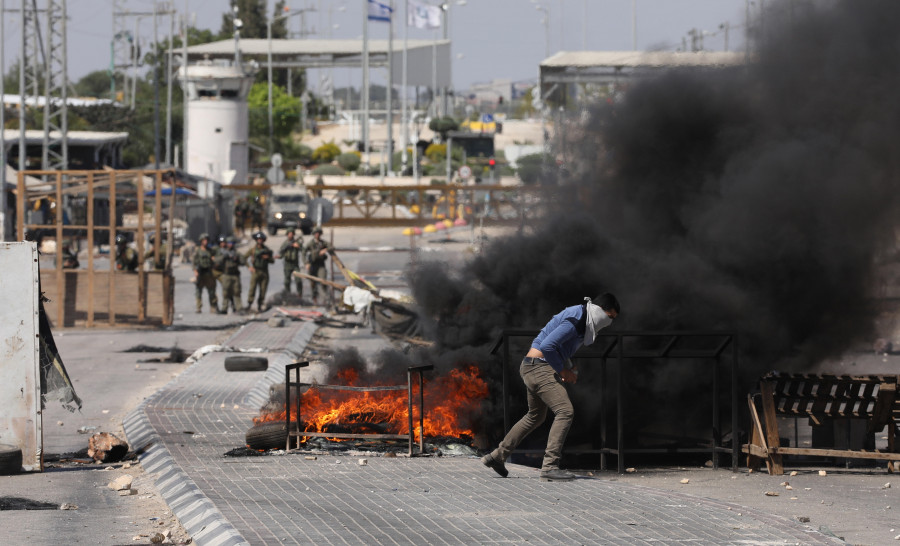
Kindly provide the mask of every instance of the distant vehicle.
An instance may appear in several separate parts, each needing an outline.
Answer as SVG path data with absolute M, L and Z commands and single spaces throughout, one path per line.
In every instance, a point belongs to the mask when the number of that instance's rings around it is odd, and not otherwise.
M 271 194 L 267 200 L 267 224 L 269 233 L 275 235 L 279 229 L 295 228 L 300 229 L 304 235 L 310 234 L 314 226 L 312 220 L 308 217 L 307 212 L 309 201 L 309 197 L 305 186 L 272 186 Z

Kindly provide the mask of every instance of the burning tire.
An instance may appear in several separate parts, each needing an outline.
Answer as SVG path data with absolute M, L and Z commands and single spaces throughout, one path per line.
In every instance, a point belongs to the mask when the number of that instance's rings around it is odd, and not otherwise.
M 285 421 L 274 421 L 255 425 L 247 431 L 245 438 L 246 444 L 249 448 L 258 450 L 283 449 L 286 447 L 287 437 L 287 429 Z
M 22 467 L 23 458 L 21 449 L 15 446 L 0 444 L 0 475 L 8 475 L 20 473 Z
M 268 367 L 268 359 L 264 357 L 240 355 L 238 356 L 230 356 L 225 358 L 224 366 L 227 371 L 266 371 Z

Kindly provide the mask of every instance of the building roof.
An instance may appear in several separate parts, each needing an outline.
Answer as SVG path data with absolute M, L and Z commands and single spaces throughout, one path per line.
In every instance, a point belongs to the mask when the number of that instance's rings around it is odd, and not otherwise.
M 129 133 L 125 132 L 76 131 L 68 131 L 67 136 L 68 146 L 99 146 L 108 144 L 123 143 L 127 140 Z M 31 145 L 43 144 L 44 132 L 41 130 L 26 130 L 26 144 Z M 5 129 L 3 132 L 3 141 L 7 143 L 18 144 L 20 133 L 18 129 Z M 59 139 L 61 135 L 56 130 L 51 133 L 51 139 Z
M 627 68 L 712 67 L 717 67 L 739 65 L 745 61 L 746 54 L 737 52 L 717 52 L 709 51 L 687 52 L 657 51 L 562 51 L 542 61 L 539 66 L 549 68 L 580 67 L 589 68 L 594 67 Z
M 362 40 L 320 40 L 298 39 L 272 39 L 271 43 L 273 59 L 273 66 L 289 66 L 281 63 L 286 59 L 290 58 L 308 68 L 336 66 L 361 66 L 361 58 L 363 47 Z M 231 39 L 191 46 L 187 50 L 189 60 L 195 60 L 207 57 L 214 58 L 234 58 L 235 42 Z M 241 39 L 239 43 L 242 56 L 266 58 L 268 54 L 269 41 L 265 39 Z M 388 40 L 369 40 L 370 66 L 380 66 L 385 64 L 389 47 Z M 408 40 L 408 52 L 430 50 L 433 45 L 440 48 L 449 47 L 450 40 Z M 393 50 L 396 54 L 402 52 L 403 44 L 402 40 L 393 40 Z

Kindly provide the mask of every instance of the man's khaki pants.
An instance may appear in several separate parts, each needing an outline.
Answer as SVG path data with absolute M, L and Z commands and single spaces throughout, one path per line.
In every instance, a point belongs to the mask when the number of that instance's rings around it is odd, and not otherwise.
M 525 384 L 527 391 L 528 412 L 512 428 L 491 455 L 496 459 L 505 462 L 513 450 L 534 430 L 543 423 L 546 418 L 548 409 L 555 415 L 549 433 L 541 471 L 559 469 L 563 446 L 574 417 L 573 407 L 567 392 L 558 375 L 549 364 L 530 358 L 523 361 L 520 367 L 520 374 Z

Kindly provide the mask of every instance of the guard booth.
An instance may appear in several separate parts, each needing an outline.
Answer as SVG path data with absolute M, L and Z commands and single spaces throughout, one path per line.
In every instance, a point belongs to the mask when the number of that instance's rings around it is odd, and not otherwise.
M 44 307 L 54 328 L 135 325 L 159 326 L 171 324 L 174 316 L 174 280 L 171 269 L 173 243 L 176 178 L 173 170 L 104 170 L 98 171 L 19 171 L 16 192 L 16 235 L 18 240 L 35 240 L 42 251 L 40 262 L 40 291 L 49 300 Z M 124 235 L 141 259 L 152 249 L 159 253 L 166 242 L 166 270 L 153 270 L 152 259 L 142 261 L 136 272 L 118 271 L 115 265 L 116 252 L 114 242 L 117 235 Z M 66 247 L 88 249 L 77 267 L 64 269 L 64 251 Z M 162 232 L 163 237 L 149 237 Z

